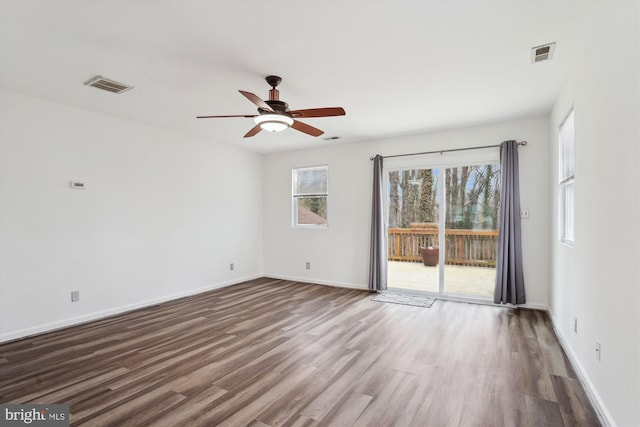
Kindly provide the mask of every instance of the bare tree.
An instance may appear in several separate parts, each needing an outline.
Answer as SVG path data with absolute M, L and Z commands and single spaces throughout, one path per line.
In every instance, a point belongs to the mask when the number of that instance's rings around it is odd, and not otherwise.
M 419 173 L 421 184 L 420 203 L 419 216 L 418 220 L 421 222 L 434 222 L 434 209 L 435 195 L 433 189 L 433 171 L 430 169 L 422 169 Z
M 499 182 L 500 170 L 493 165 L 482 166 L 466 166 L 449 168 L 442 170 L 445 183 L 446 211 L 445 224 L 446 228 L 470 229 L 479 225 L 488 228 L 496 229 L 500 195 Z M 437 222 L 439 214 L 437 199 L 437 181 L 439 177 L 434 177 L 434 170 L 428 169 L 412 169 L 414 170 L 394 171 L 389 173 L 389 227 L 409 228 L 412 222 Z
M 408 198 L 409 202 L 409 209 L 407 221 L 408 225 L 419 220 L 419 209 L 420 211 L 419 198 L 420 194 L 419 193 L 420 188 L 419 185 L 420 183 L 417 179 L 418 170 L 410 170 L 409 173 L 409 194 Z
M 460 215 L 462 211 L 460 205 L 460 185 L 459 183 L 458 168 L 456 167 L 446 169 L 446 180 L 445 184 L 446 190 L 446 228 L 459 228 L 455 225 L 459 220 Z
M 400 179 L 398 171 L 393 171 L 389 173 L 389 217 L 388 219 L 390 228 L 397 228 L 399 224 L 400 202 L 398 190 L 399 184 Z
M 493 189 L 492 206 L 491 215 L 493 224 L 492 228 L 495 229 L 497 228 L 498 219 L 500 214 L 500 205 L 501 183 L 501 170 L 499 169 L 494 173 L 493 180 Z
M 495 219 L 492 215 L 491 195 L 491 185 L 492 181 L 493 173 L 492 165 L 487 165 L 484 176 L 483 201 L 482 214 L 483 212 L 483 224 L 485 228 L 495 229 Z
M 471 210 L 467 204 L 467 189 L 466 189 L 470 174 L 470 166 L 464 166 L 461 168 L 460 179 L 458 186 L 457 212 L 459 212 L 457 228 L 469 228 L 467 223 L 470 223 Z
M 400 184 L 401 196 L 401 211 L 399 225 L 403 228 L 408 228 L 409 224 L 408 220 L 410 207 L 409 204 L 409 200 L 410 182 L 409 184 L 410 176 L 410 171 L 406 170 L 402 172 Z

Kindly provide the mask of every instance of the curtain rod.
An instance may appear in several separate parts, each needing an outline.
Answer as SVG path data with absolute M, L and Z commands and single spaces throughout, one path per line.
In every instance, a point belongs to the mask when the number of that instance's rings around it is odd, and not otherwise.
M 383 159 L 390 158 L 410 156 L 418 155 L 435 154 L 442 154 L 448 152 L 454 152 L 472 150 L 492 148 L 500 148 L 501 144 L 496 145 L 480 146 L 463 148 L 439 150 L 433 151 L 402 154 L 382 156 Z M 518 145 L 523 146 L 527 146 L 527 140 L 518 142 Z M 370 157 L 370 160 L 374 160 L 375 157 Z

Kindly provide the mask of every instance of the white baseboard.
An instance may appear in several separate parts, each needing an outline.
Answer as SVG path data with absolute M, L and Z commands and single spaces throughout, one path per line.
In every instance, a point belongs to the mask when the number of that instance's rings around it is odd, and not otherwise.
M 342 288 L 362 290 L 369 290 L 367 285 L 347 283 L 341 282 L 327 281 L 315 279 L 306 278 L 290 276 L 286 276 L 273 274 L 264 274 L 264 278 L 265 277 L 283 280 L 293 281 L 305 283 L 322 285 Z
M 14 340 L 53 331 L 67 327 L 73 326 L 84 323 L 97 320 L 138 309 L 198 294 L 212 290 L 228 286 L 263 277 L 262 274 L 249 276 L 231 281 L 222 282 L 207 286 L 182 292 L 160 297 L 110 309 L 56 321 L 36 326 L 0 334 L 0 343 Z
M 558 328 L 550 310 L 548 312 L 554 332 L 560 343 L 577 375 L 577 376 L 597 414 L 602 425 L 606 427 L 615 427 L 616 424 L 611 414 L 602 400 L 594 385 L 573 351 Z
M 548 312 L 549 310 L 548 306 L 544 304 L 534 303 L 525 303 L 527 304 L 518 305 L 519 308 L 522 308 L 535 310 L 546 311 Z

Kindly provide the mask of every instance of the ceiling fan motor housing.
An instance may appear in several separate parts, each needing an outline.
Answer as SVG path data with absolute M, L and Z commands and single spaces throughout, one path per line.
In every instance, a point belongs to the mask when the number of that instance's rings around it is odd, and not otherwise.
M 288 115 L 289 109 L 288 105 L 286 102 L 278 100 L 268 100 L 264 102 L 266 102 L 274 111 L 276 113 Z M 273 114 L 273 112 L 261 108 L 257 108 L 260 114 L 269 114 L 269 113 Z

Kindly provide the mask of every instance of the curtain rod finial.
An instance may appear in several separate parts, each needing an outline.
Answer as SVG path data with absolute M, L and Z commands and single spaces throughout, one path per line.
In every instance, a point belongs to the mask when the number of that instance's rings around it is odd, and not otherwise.
M 529 143 L 525 140 L 520 142 L 519 141 L 518 145 L 525 146 Z

